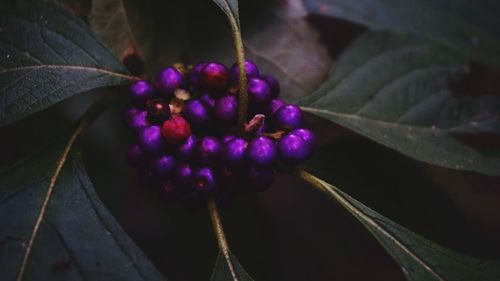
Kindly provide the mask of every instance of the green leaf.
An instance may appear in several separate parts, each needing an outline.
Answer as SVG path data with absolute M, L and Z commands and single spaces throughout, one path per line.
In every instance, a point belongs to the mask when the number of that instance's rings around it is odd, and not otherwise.
M 62 7 L 52 2 L 27 0 L 16 1 L 10 0 L 2 3 L 0 14 L 0 127 L 50 106 L 75 94 L 99 87 L 121 84 L 135 78 L 128 75 L 127 71 L 111 54 L 89 30 L 84 23 Z
M 357 39 L 339 59 L 332 70 L 330 77 L 315 93 L 301 102 L 304 110 L 323 117 L 355 131 L 375 141 L 399 151 L 415 159 L 450 168 L 480 172 L 490 175 L 500 175 L 500 159 L 496 156 L 490 156 L 482 153 L 477 149 L 456 140 L 456 135 L 484 133 L 500 134 L 500 98 L 492 96 L 454 96 L 449 87 L 450 79 L 455 79 L 467 72 L 466 60 L 445 48 L 431 44 L 427 40 L 410 35 L 399 35 L 388 32 L 368 32 Z
M 366 228 L 390 254 L 400 266 L 407 279 L 415 281 L 483 281 L 500 280 L 500 262 L 481 260 L 466 256 L 443 247 L 428 240 L 399 225 L 369 208 L 332 185 L 307 173 L 302 176 L 336 200 Z
M 227 262 L 222 251 L 219 251 L 214 269 L 210 280 L 213 281 L 254 281 L 243 268 L 234 255 L 230 252 L 228 252 L 230 258 L 235 271 L 236 279 L 231 272 Z
M 101 0 L 97 1 L 92 1 L 92 8 L 89 17 L 89 22 L 93 31 L 108 45 L 115 56 L 122 59 L 127 55 L 137 51 L 143 58 L 149 58 L 151 54 L 151 50 L 154 37 L 151 15 L 147 5 L 140 1 L 136 0 Z
M 53 196 L 48 206 L 47 212 L 34 243 L 23 280 L 165 280 L 142 252 L 125 233 L 98 198 L 86 173 L 79 153 L 71 153 L 56 184 Z M 55 163 L 63 148 L 59 145 L 37 153 L 11 167 L 0 171 L 0 245 L 0 280 L 14 280 L 18 270 L 42 201 L 55 167 Z
M 364 0 L 360 1 L 342 0 L 305 0 L 306 6 L 310 13 L 341 18 L 368 26 L 374 29 L 380 29 L 391 30 L 404 33 L 411 33 L 421 35 L 447 46 L 469 58 L 498 66 L 500 66 L 500 23 L 498 15 L 500 8 L 500 2 L 495 0 L 486 0 L 479 2 L 460 0 L 430 0 L 408 1 L 386 0 Z

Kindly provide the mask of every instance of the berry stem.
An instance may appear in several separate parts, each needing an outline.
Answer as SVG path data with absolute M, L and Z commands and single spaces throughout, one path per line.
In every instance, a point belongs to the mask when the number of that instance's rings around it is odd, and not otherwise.
M 57 160 L 55 170 L 50 180 L 48 188 L 45 195 L 37 218 L 25 250 L 19 270 L 17 274 L 16 281 L 22 281 L 26 269 L 27 263 L 31 253 L 35 239 L 36 239 L 38 232 L 47 210 L 48 204 L 52 196 L 58 178 L 66 161 L 71 149 L 78 138 L 93 122 L 103 111 L 107 109 L 110 104 L 118 97 L 115 93 L 114 95 L 104 98 L 93 104 L 86 112 L 79 122 L 77 127 L 70 137 L 65 148 Z
M 229 270 L 234 281 L 238 281 L 238 279 L 232 260 L 230 256 L 230 251 L 225 234 L 223 228 L 220 216 L 218 210 L 216 202 L 212 198 L 208 202 L 208 207 L 215 234 L 217 238 L 219 248 L 223 255 L 228 265 Z
M 231 26 L 232 31 L 232 35 L 234 43 L 236 54 L 237 63 L 239 71 L 239 105 L 238 124 L 242 129 L 246 120 L 248 108 L 248 92 L 247 88 L 248 84 L 245 68 L 245 56 L 243 42 L 241 34 L 240 23 L 238 19 L 236 19 L 234 14 L 230 12 L 226 12 Z M 225 4 L 224 10 L 228 11 L 231 10 L 226 2 Z

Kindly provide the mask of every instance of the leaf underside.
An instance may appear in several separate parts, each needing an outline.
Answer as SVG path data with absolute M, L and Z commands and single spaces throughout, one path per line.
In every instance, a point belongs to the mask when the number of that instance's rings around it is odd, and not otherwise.
M 213 270 L 212 275 L 210 281 L 235 281 L 235 279 L 233 278 L 226 260 L 224 257 L 223 252 L 219 251 L 214 269 Z M 229 255 L 231 259 L 238 281 L 254 281 L 243 268 L 234 255 L 229 251 Z
M 58 180 L 44 220 L 41 225 L 39 233 L 35 240 L 23 280 L 165 280 L 142 252 L 125 233 L 99 200 L 85 171 L 79 153 L 72 153 L 68 159 Z M 37 153 L 17 164 L 0 172 L 0 246 L 0 280 L 14 280 L 18 270 L 29 238 L 55 165 L 58 156 L 62 150 L 61 145 Z
M 121 84 L 133 78 L 129 76 L 127 71 L 97 38 L 92 33 L 82 21 L 59 5 L 51 1 L 41 1 L 25 0 L 17 1 L 9 0 L 2 4 L 0 11 L 0 126 L 6 125 L 40 110 L 47 108 L 58 102 L 75 94 L 99 87 Z
M 364 225 L 364 226 L 390 254 L 400 266 L 407 279 L 407 280 L 424 281 L 485 281 L 500 280 L 500 262 L 496 261 L 489 261 L 481 260 L 466 256 L 443 247 L 399 225 L 387 218 L 369 208 L 332 185 L 315 177 L 324 190 L 336 200 L 359 221 Z
M 500 158 L 483 153 L 479 150 L 459 141 L 456 137 L 463 134 L 500 134 L 500 98 L 493 96 L 455 96 L 450 89 L 449 82 L 460 77 L 468 71 L 466 60 L 448 49 L 431 43 L 427 40 L 417 36 L 397 34 L 391 32 L 371 31 L 358 38 L 339 59 L 333 68 L 329 79 L 311 96 L 301 101 L 304 110 L 323 117 L 355 131 L 367 137 L 401 152 L 415 159 L 449 168 L 479 172 L 491 175 L 500 175 Z

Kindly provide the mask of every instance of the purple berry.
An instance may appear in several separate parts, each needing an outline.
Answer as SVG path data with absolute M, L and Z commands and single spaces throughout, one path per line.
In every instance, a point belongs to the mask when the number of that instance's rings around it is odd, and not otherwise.
M 295 135 L 296 135 L 302 138 L 304 141 L 308 149 L 308 153 L 311 154 L 315 151 L 316 145 L 316 139 L 314 133 L 308 129 L 304 128 L 299 128 L 294 130 L 289 133 Z
M 151 126 L 151 124 L 148 119 L 148 112 L 146 111 L 141 111 L 132 109 L 132 110 L 127 111 L 125 114 L 126 121 L 128 125 L 133 131 L 138 132 L 143 129 L 147 127 Z
M 279 84 L 277 80 L 274 76 L 268 75 L 262 75 L 261 78 L 262 79 L 266 81 L 270 89 L 271 95 L 272 98 L 276 98 L 279 96 L 280 92 L 280 88 Z
M 268 112 L 269 116 L 274 116 L 277 111 L 286 104 L 283 100 L 279 99 L 272 99 L 269 104 L 268 107 L 267 114 Z
M 227 69 L 223 64 L 215 62 L 210 62 L 212 63 L 207 63 L 200 73 L 200 80 L 199 87 L 208 91 L 215 93 L 221 91 L 227 86 L 229 73 Z
M 131 95 L 131 99 L 133 104 L 140 107 L 144 107 L 147 100 L 154 98 L 155 98 L 156 94 L 156 90 L 154 86 L 152 84 L 145 80 L 141 80 L 136 82 L 130 86 Z
M 215 115 L 217 119 L 227 124 L 233 124 L 237 122 L 238 112 L 238 102 L 236 97 L 231 95 L 225 95 L 218 100 L 216 104 L 215 111 Z
M 220 142 L 215 138 L 214 137 L 206 136 L 201 139 L 198 145 L 198 153 L 199 159 L 202 163 L 207 164 L 211 164 L 213 165 L 218 159 L 222 151 L 222 146 Z
M 138 144 L 133 144 L 135 145 L 130 146 L 127 152 L 127 158 L 129 162 L 132 166 L 137 167 L 143 165 L 144 165 L 145 157 L 144 153 Z
M 213 193 L 217 187 L 216 182 L 216 178 L 215 174 L 211 168 L 207 167 L 202 167 L 195 172 L 193 178 L 193 186 L 196 191 L 204 193 Z
M 193 170 L 190 164 L 186 163 L 180 163 L 182 164 L 178 164 L 175 170 L 174 175 L 174 179 L 177 186 L 181 188 L 185 188 L 189 187 L 190 183 L 192 182 L 193 174 Z
M 270 89 L 268 85 L 263 79 L 257 78 L 250 78 L 248 81 L 248 93 L 251 100 L 256 102 L 257 103 L 263 103 L 269 101 L 271 98 L 271 93 Z
M 297 164 L 306 160 L 309 155 L 309 149 L 307 145 L 304 140 L 300 137 L 296 135 L 292 134 L 287 134 L 278 141 L 278 149 L 280 158 L 284 160 L 286 163 L 293 164 Z
M 249 190 L 261 192 L 266 190 L 270 188 L 274 180 L 274 171 L 271 169 L 263 167 L 257 167 L 253 166 L 248 168 L 248 174 L 247 179 L 249 181 L 245 184 L 248 186 Z
M 144 128 L 139 132 L 138 140 L 141 147 L 145 152 L 152 153 L 157 153 L 162 151 L 166 148 L 166 144 L 162 136 L 161 130 L 161 126 L 152 125 L 152 126 Z
M 223 155 L 224 159 L 227 163 L 231 165 L 233 164 L 235 165 L 242 164 L 246 158 L 247 154 L 247 149 L 248 143 L 245 139 L 241 138 L 235 138 L 225 143 L 225 147 Z
M 179 72 L 176 68 L 172 67 L 167 67 L 161 71 L 158 75 L 156 79 L 156 86 L 160 91 L 161 95 L 165 98 L 170 98 L 175 89 L 183 87 L 184 82 L 184 78 L 181 72 Z
M 251 162 L 258 165 L 268 165 L 272 164 L 276 157 L 277 152 L 275 144 L 273 140 L 267 137 L 260 136 L 255 138 L 249 143 L 248 148 L 248 156 Z
M 153 160 L 152 165 L 152 169 L 156 174 L 160 176 L 164 176 L 174 171 L 174 170 L 176 166 L 177 162 L 174 156 L 170 154 L 164 154 Z
M 192 158 L 193 155 L 197 145 L 198 140 L 196 136 L 192 134 L 177 148 L 177 157 L 184 160 L 188 160 Z
M 258 68 L 255 63 L 254 63 L 250 60 L 245 60 L 244 65 L 245 72 L 247 76 L 247 80 L 248 79 L 259 76 L 259 72 Z M 238 83 L 239 79 L 239 69 L 237 63 L 235 63 L 231 68 L 230 73 L 231 71 L 231 81 L 234 83 Z
M 301 126 L 303 121 L 302 112 L 300 108 L 296 105 L 290 104 L 283 106 L 276 112 L 274 120 L 279 127 L 286 129 L 294 129 Z
M 146 104 L 147 104 L 148 116 L 149 120 L 154 123 L 161 123 L 168 119 L 170 116 L 170 109 L 169 104 L 160 99 L 151 99 L 153 100 L 148 100 Z
M 216 100 L 213 96 L 208 93 L 203 93 L 199 98 L 210 110 L 214 109 L 216 105 Z
M 192 127 L 199 129 L 206 129 L 210 125 L 212 120 L 211 113 L 205 104 L 201 101 L 197 99 L 192 99 L 185 104 L 183 111 L 183 115 L 188 121 Z
M 225 144 L 230 141 L 236 138 L 236 136 L 232 135 L 226 135 L 221 138 L 223 144 Z
M 199 84 L 201 80 L 201 72 L 206 65 L 206 63 L 201 63 L 194 66 L 194 67 L 189 74 L 189 83 L 195 87 L 199 86 Z

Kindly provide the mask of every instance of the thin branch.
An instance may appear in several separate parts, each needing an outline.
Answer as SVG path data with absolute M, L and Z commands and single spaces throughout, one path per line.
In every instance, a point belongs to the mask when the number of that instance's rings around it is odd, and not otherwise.
M 217 206 L 214 200 L 210 199 L 208 202 L 208 207 L 215 234 L 216 234 L 217 239 L 220 251 L 222 251 L 223 255 L 226 260 L 230 272 L 234 281 L 238 281 L 238 279 L 232 260 L 230 256 L 230 250 L 226 238 L 223 228 L 220 216 L 218 211 Z
M 68 141 L 64 150 L 56 162 L 56 168 L 50 180 L 48 188 L 44 198 L 37 218 L 35 223 L 22 260 L 16 279 L 16 281 L 21 281 L 25 273 L 27 265 L 33 246 L 35 240 L 39 232 L 40 227 L 45 215 L 50 200 L 53 194 L 56 182 L 68 157 L 70 150 L 78 138 L 93 122 L 116 98 L 116 93 L 99 101 L 92 105 L 84 115 Z

